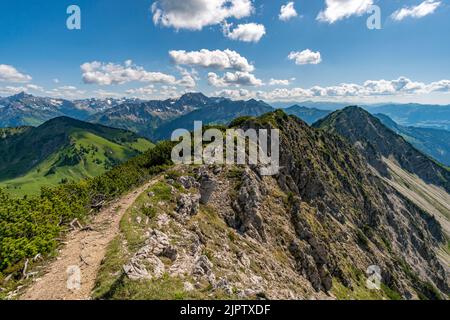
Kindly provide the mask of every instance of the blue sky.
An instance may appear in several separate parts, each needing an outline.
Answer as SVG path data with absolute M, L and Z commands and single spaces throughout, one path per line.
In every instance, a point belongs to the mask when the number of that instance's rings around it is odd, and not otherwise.
M 120 1 L 116 0 L 5 0 L 0 2 L 0 95 L 5 96 L 23 90 L 39 95 L 71 98 L 117 96 L 132 96 L 149 99 L 176 96 L 188 91 L 201 91 L 210 95 L 223 95 L 238 99 L 256 98 L 272 101 L 292 101 L 313 100 L 369 102 L 412 102 L 450 104 L 450 43 L 448 36 L 450 29 L 450 3 L 446 0 L 299 0 L 293 1 L 257 0 L 160 0 L 156 4 L 151 0 Z M 70 30 L 66 28 L 67 6 L 77 4 L 81 10 L 81 30 Z M 381 8 L 381 30 L 370 30 L 366 24 L 372 4 Z

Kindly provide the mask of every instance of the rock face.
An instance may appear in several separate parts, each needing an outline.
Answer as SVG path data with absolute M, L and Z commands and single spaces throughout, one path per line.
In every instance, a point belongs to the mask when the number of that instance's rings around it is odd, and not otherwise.
M 199 207 L 200 195 L 181 194 L 183 195 L 180 195 L 177 201 L 177 206 L 176 210 L 180 215 L 183 218 L 189 217 L 195 215 L 198 211 Z
M 258 168 L 225 166 L 176 167 L 183 178 L 176 180 L 183 186 L 173 191 L 170 200 L 155 205 L 158 214 L 150 224 L 144 247 L 136 250 L 123 269 L 130 279 L 143 279 L 150 282 L 164 274 L 180 282 L 179 289 L 191 298 L 218 298 L 224 295 L 231 298 L 306 299 L 364 298 L 387 299 L 399 296 L 406 299 L 428 298 L 435 299 L 450 293 L 445 272 L 436 253 L 445 238 L 437 221 L 393 189 L 369 169 L 363 157 L 342 138 L 308 127 L 304 122 L 276 111 L 261 118 L 245 120 L 242 129 L 275 127 L 282 129 L 280 150 L 282 167 L 278 176 L 259 176 Z M 378 290 L 368 289 L 366 282 L 374 268 L 381 271 L 379 275 L 382 285 Z M 131 219 L 135 224 L 135 230 L 142 230 L 142 225 Z
M 348 282 L 349 275 L 339 256 L 349 254 L 346 251 L 332 246 L 334 236 L 346 245 L 352 243 L 351 238 L 355 239 L 361 254 L 374 264 L 381 266 L 384 271 L 383 277 L 387 284 L 408 297 L 407 286 L 418 289 L 414 279 L 410 279 L 408 285 L 403 280 L 405 270 L 398 269 L 398 260 L 405 261 L 420 275 L 426 275 L 424 282 L 431 282 L 444 292 L 448 292 L 448 284 L 443 270 L 433 252 L 444 239 L 442 231 L 435 219 L 420 209 L 372 173 L 357 152 L 338 137 L 311 130 L 299 121 L 279 115 L 277 124 L 282 128 L 293 128 L 284 131 L 281 147 L 281 165 L 286 168 L 283 180 L 288 181 L 292 179 L 298 188 L 298 194 L 295 190 L 290 190 L 295 196 L 291 199 L 293 214 L 292 221 L 296 228 L 296 232 L 300 239 L 308 244 L 306 252 L 310 252 L 318 269 L 318 274 L 325 275 L 325 282 L 330 282 L 327 275 L 329 271 L 343 283 Z M 316 211 L 314 224 L 304 216 L 304 203 L 314 206 Z M 307 145 L 320 145 L 322 148 L 312 149 Z M 387 251 L 388 259 L 382 257 Z M 318 232 L 317 228 L 321 228 L 323 232 Z
M 301 213 L 300 202 L 297 198 L 293 205 L 292 212 L 293 220 L 295 229 L 298 236 L 298 240 L 294 240 L 289 247 L 289 250 L 293 256 L 296 262 L 297 270 L 309 279 L 314 289 L 318 290 L 329 291 L 332 286 L 332 277 L 327 267 L 330 263 L 330 259 L 326 245 L 318 236 L 313 233 L 309 225 L 301 219 Z
M 193 177 L 191 176 L 180 176 L 177 181 L 182 185 L 185 189 L 198 188 L 200 187 L 200 183 L 196 181 L 197 180 Z
M 263 220 L 259 212 L 263 198 L 266 192 L 256 174 L 248 170 L 244 170 L 242 177 L 242 182 L 238 192 L 237 197 L 233 203 L 233 208 L 235 212 L 234 219 L 230 224 L 240 232 L 245 233 L 254 238 L 260 240 L 265 241 L 266 237 L 265 233 Z
M 200 201 L 203 204 L 207 204 L 213 192 L 215 191 L 217 184 L 212 173 L 206 170 L 200 170 L 198 173 L 200 184 L 200 192 L 201 196 Z
M 205 255 L 203 255 L 199 257 L 195 263 L 194 267 L 193 274 L 199 276 L 207 276 L 211 275 L 212 271 L 213 265 Z

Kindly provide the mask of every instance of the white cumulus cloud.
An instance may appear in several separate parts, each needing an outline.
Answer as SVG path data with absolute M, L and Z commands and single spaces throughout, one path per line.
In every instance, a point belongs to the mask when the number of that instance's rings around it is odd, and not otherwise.
M 224 30 L 224 35 L 229 38 L 233 40 L 237 40 L 245 42 L 259 42 L 262 37 L 266 34 L 266 30 L 264 25 L 255 23 L 249 23 L 247 24 L 240 24 L 235 28 L 231 30 L 232 26 L 227 24 L 225 25 Z
M 439 80 L 441 81 L 433 82 L 431 83 L 426 86 L 425 90 L 428 92 L 450 92 L 450 80 Z
M 282 5 L 280 10 L 279 19 L 283 21 L 287 21 L 298 16 L 298 14 L 295 8 L 295 4 L 292 0 L 292 2 L 288 2 L 286 5 Z
M 391 80 L 368 80 L 361 84 L 345 83 L 333 86 L 323 87 L 318 85 L 308 88 L 303 88 L 299 87 L 293 88 L 277 88 L 273 90 L 248 90 L 228 89 L 219 91 L 214 94 L 220 93 L 225 97 L 233 99 L 248 99 L 252 98 L 270 101 L 296 101 L 304 99 L 313 99 L 317 98 L 324 99 L 338 99 L 363 98 L 387 96 L 392 97 L 408 96 L 435 93 L 435 92 L 446 93 L 450 93 L 450 80 L 441 80 L 427 84 L 422 82 L 414 81 L 408 78 L 402 76 L 397 79 Z
M 123 97 L 123 95 L 119 93 L 115 92 L 108 91 L 101 89 L 93 91 L 93 92 L 95 95 L 95 96 L 101 99 L 112 98 L 119 98 Z
M 208 73 L 208 83 L 212 86 L 218 87 L 241 86 L 263 86 L 263 81 L 256 78 L 253 74 L 246 72 L 238 72 L 240 71 L 234 73 L 226 72 L 223 77 L 218 76 L 217 74 L 212 72 Z
M 401 77 L 395 80 L 369 80 L 364 83 L 364 87 L 370 95 L 390 95 L 400 93 L 418 93 L 424 91 L 426 86 L 424 83 L 411 81 L 411 80 L 405 77 Z
M 74 86 L 69 85 L 65 86 L 60 86 L 45 92 L 47 94 L 52 97 L 68 99 L 75 99 L 82 98 L 86 93 L 86 91 L 79 89 Z
M 42 86 L 40 86 L 33 84 L 25 84 L 27 85 L 15 86 L 10 86 L 0 87 L 0 94 L 3 95 L 13 95 L 22 92 L 37 92 L 41 93 L 46 91 L 45 90 Z
M 228 98 L 234 100 L 244 100 L 249 99 L 254 97 L 253 93 L 246 89 L 225 89 L 214 92 L 213 95 L 219 97 L 223 97 Z
M 155 25 L 161 25 L 165 27 L 172 27 L 176 29 L 201 30 L 206 26 L 220 24 L 226 19 L 231 18 L 239 19 L 250 16 L 254 9 L 253 4 L 251 0 L 160 0 L 153 3 L 152 7 L 153 21 Z
M 110 85 L 124 84 L 133 81 L 185 86 L 191 87 L 195 86 L 195 82 L 191 75 L 184 73 L 182 79 L 178 80 L 175 76 L 159 72 L 151 72 L 146 70 L 142 67 L 134 65 L 131 60 L 127 60 L 123 65 L 119 64 L 98 62 L 99 61 L 88 62 L 81 65 L 82 75 L 83 82 L 87 84 Z
M 28 82 L 32 80 L 32 78 L 30 75 L 24 74 L 20 72 L 14 67 L 10 65 L 0 64 L 0 81 L 3 82 L 20 83 L 24 83 Z
M 324 22 L 331 23 L 331 24 L 354 15 L 360 16 L 366 13 L 370 8 L 373 4 L 373 0 L 325 0 L 326 6 L 325 10 L 321 11 L 317 17 L 317 20 Z
M 294 81 L 295 79 L 296 78 L 288 79 L 272 79 L 274 78 L 270 79 L 269 84 L 271 86 L 289 86 L 291 84 L 291 80 Z
M 295 61 L 295 64 L 299 65 L 314 64 L 318 64 L 322 62 L 321 53 L 319 52 L 314 52 L 309 49 L 307 49 L 300 52 L 296 52 L 294 51 L 289 54 L 288 59 L 291 60 Z
M 400 9 L 394 12 L 391 16 L 393 20 L 400 21 L 404 19 L 409 17 L 414 18 L 421 18 L 434 13 L 437 8 L 441 5 L 441 1 L 431 0 L 427 0 L 416 6 L 406 7 Z
M 13 95 L 17 94 L 21 92 L 26 92 L 30 89 L 24 86 L 6 86 L 4 87 L 0 87 L 0 95 L 4 95 L 6 96 Z
M 254 66 L 249 63 L 247 59 L 236 52 L 228 49 L 224 50 L 225 51 L 217 50 L 212 51 L 205 49 L 189 52 L 182 50 L 175 50 L 168 52 L 173 62 L 178 65 L 186 65 L 194 67 L 199 67 L 223 70 L 227 69 L 232 70 L 246 72 L 251 72 L 254 70 Z
M 182 76 L 181 79 L 176 82 L 177 85 L 188 88 L 194 88 L 196 85 L 196 80 L 198 80 L 197 72 L 195 70 L 189 71 L 183 68 L 179 67 L 178 69 Z
M 153 85 L 149 85 L 149 86 L 138 88 L 128 89 L 126 92 L 127 94 L 135 96 L 152 96 L 156 91 L 154 86 Z
M 30 90 L 41 92 L 45 91 L 43 90 L 45 89 L 41 86 L 40 86 L 33 84 L 27 84 L 26 87 L 27 88 Z

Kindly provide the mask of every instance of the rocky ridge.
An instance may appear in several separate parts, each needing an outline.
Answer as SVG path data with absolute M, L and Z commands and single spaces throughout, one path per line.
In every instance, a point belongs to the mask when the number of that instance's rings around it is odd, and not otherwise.
M 271 177 L 260 176 L 258 167 L 236 167 L 222 166 L 176 167 L 167 172 L 164 181 L 141 196 L 122 221 L 122 234 L 110 249 L 98 279 L 94 298 L 131 299 L 197 298 L 208 299 L 225 297 L 248 299 L 263 298 L 276 299 L 381 298 L 385 299 L 444 298 L 449 292 L 445 272 L 434 251 L 444 240 L 442 231 L 436 220 L 413 204 L 371 172 L 358 152 L 341 138 L 309 127 L 298 119 L 278 111 L 259 118 L 248 119 L 241 124 L 243 128 L 282 128 L 281 143 L 282 169 L 279 175 Z M 378 291 L 367 289 L 368 268 L 375 265 L 381 269 L 381 286 Z M 113 256 L 119 263 L 109 263 Z

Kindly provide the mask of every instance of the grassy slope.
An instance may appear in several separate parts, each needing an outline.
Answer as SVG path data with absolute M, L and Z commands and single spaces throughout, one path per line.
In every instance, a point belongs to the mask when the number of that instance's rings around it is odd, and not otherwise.
M 404 170 L 393 161 L 389 159 L 384 159 L 384 162 L 387 164 L 391 174 L 391 179 L 384 178 L 384 180 L 417 205 L 424 210 L 435 216 L 442 226 L 445 233 L 450 237 L 450 195 L 441 188 L 427 184 L 418 177 Z
M 147 140 L 140 138 L 134 141 L 128 141 L 121 143 L 109 140 L 101 136 L 82 129 L 76 129 L 70 128 L 70 132 L 69 136 L 72 143 L 53 153 L 25 174 L 18 177 L 0 182 L 0 188 L 5 188 L 10 194 L 18 196 L 37 194 L 43 186 L 53 186 L 65 181 L 77 181 L 84 178 L 97 176 L 103 173 L 116 164 L 124 161 L 144 151 L 153 145 Z M 73 155 L 74 153 L 83 154 L 82 158 L 75 164 L 65 164 L 61 160 Z

